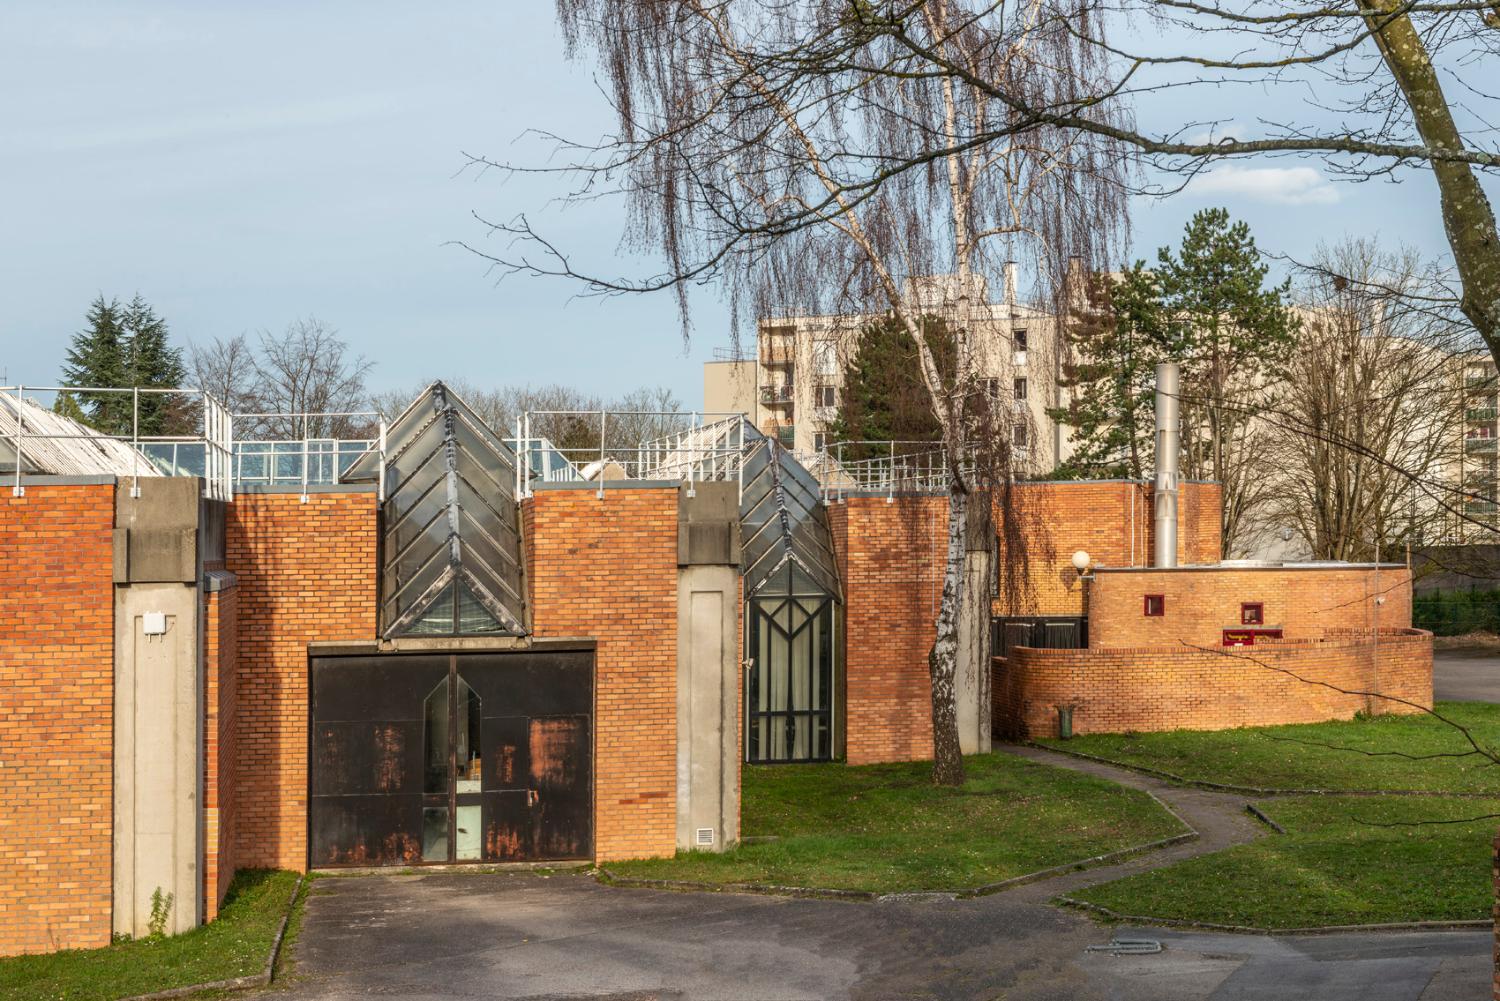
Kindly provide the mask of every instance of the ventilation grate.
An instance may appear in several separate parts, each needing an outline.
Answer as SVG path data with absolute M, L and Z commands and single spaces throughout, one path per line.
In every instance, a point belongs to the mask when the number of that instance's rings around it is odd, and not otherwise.
M 703 847 L 713 846 L 714 842 L 714 829 L 710 828 L 700 828 L 696 830 L 696 846 Z

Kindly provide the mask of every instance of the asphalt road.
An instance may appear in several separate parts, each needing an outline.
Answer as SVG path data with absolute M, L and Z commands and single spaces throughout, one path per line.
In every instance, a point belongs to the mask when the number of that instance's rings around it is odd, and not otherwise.
M 1439 700 L 1500 702 L 1500 652 L 1493 649 L 1471 649 L 1467 650 L 1436 651 L 1434 655 L 1434 697 Z
M 692 894 L 602 887 L 584 875 L 444 873 L 323 879 L 313 886 L 290 980 L 274 989 L 279 996 L 320 1001 L 374 996 L 419 999 L 550 999 L 808 1001 L 923 999 L 927 1001 L 1186 1001 L 1190 999 L 1317 999 L 1321 1001 L 1460 1001 L 1490 997 L 1492 936 L 1486 931 L 1274 937 L 1182 934 L 1149 928 L 1120 933 L 1164 941 L 1163 952 L 1144 956 L 1113 956 L 1086 951 L 1111 939 L 1111 930 L 1046 904 L 1047 892 L 1013 891 L 971 901 L 853 903 L 732 894 Z

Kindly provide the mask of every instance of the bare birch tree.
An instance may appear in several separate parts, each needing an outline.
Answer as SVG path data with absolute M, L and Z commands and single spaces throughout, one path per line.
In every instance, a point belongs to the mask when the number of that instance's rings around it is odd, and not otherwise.
M 597 145 L 561 144 L 581 177 L 580 200 L 609 185 L 623 189 L 633 209 L 625 245 L 662 253 L 666 271 L 638 278 L 591 275 L 522 218 L 492 227 L 507 247 L 487 255 L 504 270 L 575 278 L 596 293 L 674 289 L 687 324 L 687 287 L 720 281 L 736 313 L 885 313 L 906 328 L 917 348 L 914 373 L 940 426 L 949 475 L 943 588 L 930 660 L 935 782 L 955 785 L 964 778 L 956 720 L 955 668 L 970 496 L 1006 488 L 1012 456 L 1008 402 L 977 403 L 975 334 L 987 284 L 996 285 L 1006 259 L 1037 275 L 1044 294 L 1061 300 L 1069 256 L 1089 269 L 1112 258 L 1124 218 L 1123 157 L 1110 138 L 1031 123 L 995 137 L 991 124 L 1012 119 L 1012 110 L 995 96 L 1017 92 L 1045 107 L 1087 100 L 1096 116 L 1126 129 L 1129 116 L 1093 89 L 1106 68 L 1089 8 L 1072 0 L 1034 0 L 1014 7 L 967 0 L 932 0 L 903 7 L 901 33 L 891 33 L 874 4 L 843 0 L 558 0 L 559 18 L 572 54 L 596 54 L 618 114 L 619 134 Z M 945 376 L 923 331 L 923 316 L 940 316 L 956 333 L 956 364 Z M 932 73 L 933 61 L 964 68 L 962 74 Z M 949 275 L 934 302 L 929 275 Z

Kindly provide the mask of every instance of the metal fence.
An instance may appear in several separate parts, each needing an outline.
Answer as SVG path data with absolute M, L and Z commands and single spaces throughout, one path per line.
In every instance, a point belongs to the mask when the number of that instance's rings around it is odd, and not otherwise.
M 1086 616 L 998 616 L 991 619 L 991 648 L 993 656 L 1007 657 L 1012 647 L 1024 647 L 1044 649 L 1072 649 L 1088 647 L 1088 621 Z
M 749 422 L 740 414 L 689 412 L 547 410 L 526 412 L 517 422 L 512 443 L 518 455 L 518 470 L 531 470 L 518 485 L 518 495 L 527 496 L 535 482 L 597 482 L 601 491 L 606 480 L 678 480 L 689 482 L 739 479 Z

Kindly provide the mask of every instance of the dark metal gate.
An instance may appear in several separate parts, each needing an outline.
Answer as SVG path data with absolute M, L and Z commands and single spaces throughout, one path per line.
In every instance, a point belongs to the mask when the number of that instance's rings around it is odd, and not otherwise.
M 587 651 L 492 654 L 465 653 L 313 658 L 311 668 L 309 856 L 312 866 L 410 865 L 458 862 L 585 859 L 593 854 L 592 739 L 593 663 Z

